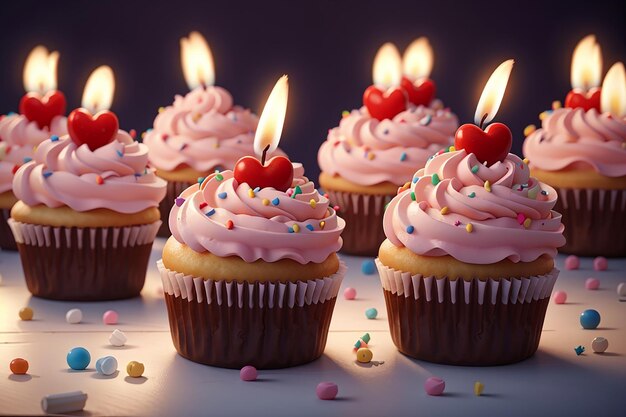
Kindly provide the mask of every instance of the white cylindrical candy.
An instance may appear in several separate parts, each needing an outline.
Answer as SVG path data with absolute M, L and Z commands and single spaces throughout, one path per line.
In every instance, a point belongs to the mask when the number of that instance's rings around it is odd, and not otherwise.
M 621 282 L 623 283 L 618 284 L 617 289 L 617 293 L 620 300 L 626 300 L 626 284 L 625 282 Z
M 61 414 L 74 412 L 83 410 L 86 404 L 87 398 L 87 394 L 80 391 L 48 395 L 42 398 L 41 405 L 43 411 L 48 414 Z
M 124 346 L 125 342 L 126 343 L 127 339 L 124 333 L 118 329 L 115 329 L 111 334 L 109 338 L 109 341 L 111 345 L 119 347 Z
M 81 322 L 82 320 L 82 311 L 79 309 L 72 309 L 66 312 L 66 321 L 71 324 L 77 324 Z
M 111 356 L 106 356 L 101 358 L 96 361 L 96 371 L 104 375 L 109 376 L 116 372 L 118 367 L 118 363 L 115 357 Z

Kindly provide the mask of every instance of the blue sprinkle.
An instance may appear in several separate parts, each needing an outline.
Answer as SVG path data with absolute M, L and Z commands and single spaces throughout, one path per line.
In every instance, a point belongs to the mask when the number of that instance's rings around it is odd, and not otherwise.
M 33 158 L 28 157 L 24 157 L 23 159 L 23 163 L 27 163 L 33 160 L 31 159 Z
M 313 231 L 314 231 L 314 227 L 310 224 L 308 224 L 305 226 L 308 230 Z
M 221 199 L 226 199 L 227 197 L 227 193 L 225 192 L 220 192 L 222 193 L 218 193 L 218 197 Z
M 118 150 L 116 150 L 116 152 L 119 157 L 123 157 L 124 155 L 122 151 Z
M 143 175 L 140 173 L 135 173 L 134 175 L 135 177 L 139 177 Z
M 47 178 L 51 176 L 52 174 L 53 176 L 53 172 L 49 171 L 47 171 L 43 172 L 44 179 L 45 178 Z
M 17 114 L 14 112 L 10 112 L 6 114 L 8 115 L 6 116 L 12 116 Z
M 366 317 L 371 320 L 376 319 L 378 312 L 376 308 L 370 308 L 365 311 L 365 313 Z
M 149 133 L 150 132 L 154 129 L 151 128 L 149 128 L 145 131 Z
M 278 206 L 280 202 L 281 201 L 277 198 L 275 198 L 272 200 L 272 204 L 276 206 Z
M 198 184 L 202 184 L 203 180 L 204 182 L 205 177 L 198 177 L 197 180 Z
M 543 195 L 548 195 L 548 192 L 544 190 L 542 190 L 541 193 Z
M 215 212 L 215 209 L 212 208 L 210 211 L 205 213 L 206 216 L 208 217 L 212 216 Z
M 404 152 L 403 152 L 400 157 L 400 161 L 405 161 L 407 158 L 407 154 Z
M 417 183 L 418 182 L 420 177 L 414 177 L 412 180 L 413 183 Z
M 408 234 L 412 234 L 414 231 L 414 226 L 410 225 L 408 227 L 407 225 L 406 231 Z
M 58 141 L 59 139 L 60 138 L 56 135 L 52 135 L 50 138 L 51 141 L 54 142 Z
M 289 226 L 291 227 L 288 227 L 288 232 L 290 233 L 294 233 L 294 231 L 293 227 Z
M 366 275 L 372 275 L 376 272 L 376 268 L 375 264 L 373 260 L 366 260 L 362 262 L 361 269 L 362 273 Z
M 382 132 L 386 135 L 389 134 L 389 130 L 387 129 L 386 129 Z
M 260 191 L 260 187 L 255 187 L 257 188 L 254 188 L 253 192 L 256 193 L 258 193 Z

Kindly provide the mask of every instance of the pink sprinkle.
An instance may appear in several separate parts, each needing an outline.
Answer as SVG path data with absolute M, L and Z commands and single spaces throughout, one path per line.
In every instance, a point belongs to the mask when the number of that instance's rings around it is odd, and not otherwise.
M 254 381 L 258 378 L 258 373 L 256 368 L 252 366 L 244 366 L 240 371 L 240 377 L 242 381 Z
M 460 226 L 461 224 L 462 223 L 458 220 L 457 219 L 454 223 L 455 226 Z
M 137 134 L 135 129 L 131 129 L 129 132 L 129 136 L 130 135 L 132 139 L 135 139 Z
M 347 300 L 354 300 L 356 297 L 357 293 L 356 289 L 352 288 L 353 287 L 349 287 L 344 290 L 344 298 Z
M 526 219 L 526 217 L 523 213 L 519 213 L 517 216 L 517 221 L 520 225 L 524 225 L 523 224 Z
M 317 385 L 316 389 L 316 393 L 319 399 L 324 400 L 334 400 L 338 393 L 338 387 L 336 383 L 330 382 L 322 382 Z
M 565 304 L 565 303 L 567 299 L 567 293 L 564 291 L 556 291 L 554 294 L 553 299 L 555 304 Z
M 599 257 L 594 258 L 593 262 L 594 270 L 599 271 L 603 271 L 607 269 L 608 267 L 608 260 L 604 257 L 599 256 Z
M 340 209 L 341 208 L 337 205 L 336 204 L 333 208 L 335 211 L 339 211 Z
M 290 188 L 290 190 L 289 188 L 286 192 L 287 196 L 291 197 L 294 191 L 294 190 Z
M 182 205 L 185 201 L 185 199 L 180 197 L 178 197 L 175 199 L 175 203 L 177 207 L 183 206 Z
M 424 384 L 424 388 L 427 394 L 433 396 L 438 396 L 443 394 L 445 387 L 445 382 L 443 379 L 436 377 L 429 377 Z
M 574 270 L 578 269 L 580 265 L 580 261 L 578 257 L 574 255 L 571 255 L 566 258 L 565 263 L 565 268 L 568 270 Z
M 104 324 L 109 325 L 117 324 L 118 320 L 118 314 L 116 311 L 112 310 L 108 310 L 103 314 L 102 319 Z
M 590 277 L 591 278 L 587 278 L 585 282 L 585 288 L 588 290 L 596 290 L 598 289 L 600 285 L 600 281 L 596 278 Z
M 325 198 L 329 198 L 329 197 L 328 193 L 324 193 L 323 195 Z

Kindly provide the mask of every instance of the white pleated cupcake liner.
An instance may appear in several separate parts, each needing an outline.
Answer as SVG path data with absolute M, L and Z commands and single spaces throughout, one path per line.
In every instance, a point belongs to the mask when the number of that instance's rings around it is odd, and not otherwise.
M 234 305 L 242 309 L 244 305 L 252 309 L 256 304 L 262 309 L 265 304 L 265 294 L 267 294 L 267 307 L 272 308 L 292 307 L 323 303 L 337 296 L 344 276 L 347 269 L 342 261 L 337 272 L 327 277 L 309 280 L 285 283 L 281 282 L 251 282 L 243 283 L 234 281 L 206 279 L 185 274 L 167 269 L 163 264 L 162 260 L 158 260 L 157 265 L 160 272 L 165 293 L 199 303 L 216 303 L 220 305 L 226 303 L 230 308 Z M 245 290 L 247 286 L 247 297 Z
M 623 211 L 626 210 L 626 190 L 615 190 L 595 189 L 591 188 L 587 189 L 580 189 L 560 188 L 556 187 L 559 194 L 559 200 L 565 209 L 568 209 L 568 193 L 574 196 L 574 208 L 579 209 L 583 208 L 582 205 L 583 196 L 586 203 L 586 209 L 591 211 L 594 203 L 596 199 L 593 194 L 597 193 L 598 197 L 597 199 L 599 210 L 607 210 L 614 211 L 619 210 Z M 609 197 L 608 207 L 605 207 L 605 201 L 607 194 Z M 618 207 L 617 200 L 620 195 L 622 196 L 620 207 Z
M 438 278 L 434 276 L 426 276 L 419 274 L 413 275 L 409 272 L 403 272 L 384 266 L 377 257 L 375 261 L 379 272 L 381 283 L 384 289 L 399 296 L 412 297 L 417 301 L 420 296 L 420 287 L 424 287 L 424 293 L 427 301 L 444 302 L 446 290 L 448 287 L 450 299 L 454 305 L 457 301 L 458 286 L 463 286 L 464 300 L 458 300 L 468 305 L 473 297 L 471 293 L 474 287 L 477 293 L 477 298 L 480 305 L 484 304 L 486 288 L 490 286 L 490 298 L 488 302 L 495 304 L 499 301 L 503 304 L 529 303 L 550 297 L 555 283 L 559 274 L 559 270 L 555 268 L 548 274 L 528 277 L 510 277 L 484 280 L 476 279 L 469 281 L 461 279 Z M 473 287 L 472 282 L 477 283 Z

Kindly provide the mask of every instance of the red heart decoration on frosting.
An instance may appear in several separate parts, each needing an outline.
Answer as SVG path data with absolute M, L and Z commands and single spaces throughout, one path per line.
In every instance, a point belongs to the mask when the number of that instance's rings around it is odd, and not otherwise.
M 397 88 L 387 93 L 382 91 L 374 86 L 370 86 L 365 91 L 363 97 L 363 102 L 371 116 L 379 120 L 391 119 L 399 113 L 406 110 L 407 99 L 405 91 L 403 89 Z
M 66 100 L 64 94 L 59 91 L 50 91 L 42 97 L 40 94 L 33 92 L 28 93 L 21 98 L 19 105 L 19 112 L 25 116 L 28 120 L 37 122 L 39 128 L 50 127 L 51 122 L 54 117 L 65 114 L 66 108 Z
M 436 89 L 433 81 L 429 79 L 425 79 L 417 86 L 412 81 L 405 77 L 402 78 L 401 86 L 406 92 L 410 102 L 417 106 L 422 105 L 427 106 L 431 103 L 435 96 Z
M 503 161 L 507 157 L 512 145 L 512 134 L 509 128 L 505 125 L 501 123 L 493 123 L 487 127 L 484 131 L 479 127 L 473 124 L 465 124 L 458 129 L 455 135 L 455 149 L 459 150 L 464 149 L 468 153 L 474 153 L 481 163 L 487 162 L 488 167 L 499 161 Z
M 601 107 L 600 103 L 601 93 L 601 88 L 595 88 L 586 93 L 582 92 L 581 90 L 575 89 L 569 92 L 565 100 L 565 107 L 572 108 L 572 109 L 579 108 L 583 108 L 586 112 L 594 108 L 599 112 Z
M 113 141 L 119 129 L 119 123 L 115 114 L 109 111 L 102 111 L 93 116 L 86 109 L 81 108 L 73 110 L 68 117 L 68 131 L 72 140 L 79 146 L 86 143 L 92 152 L 93 151 Z
M 240 158 L 234 169 L 234 178 L 240 183 L 246 183 L 252 188 L 262 188 L 271 187 L 284 192 L 292 185 L 294 172 L 293 171 L 293 166 L 290 160 L 282 156 L 277 156 L 270 159 L 266 165 L 262 165 L 258 159 L 250 156 Z

